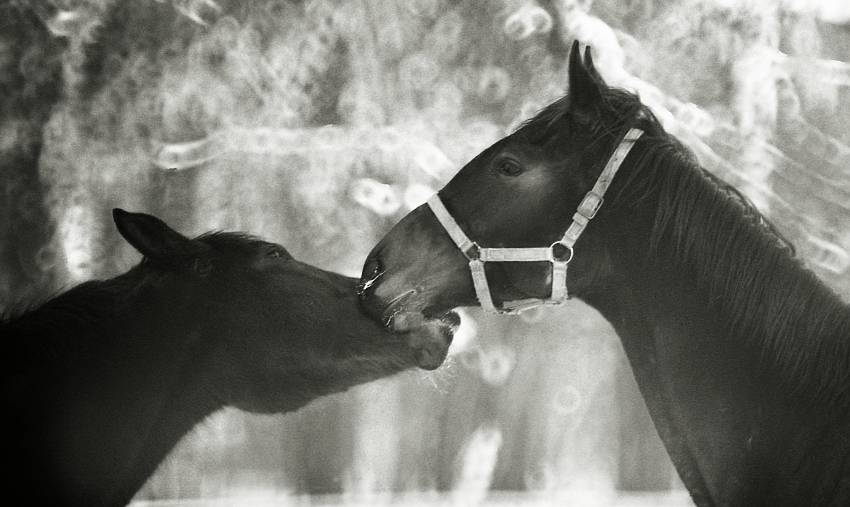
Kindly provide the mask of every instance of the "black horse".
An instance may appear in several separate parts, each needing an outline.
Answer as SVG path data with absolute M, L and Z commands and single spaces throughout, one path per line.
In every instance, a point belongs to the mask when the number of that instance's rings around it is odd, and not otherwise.
M 594 68 L 588 48 L 583 61 L 576 42 L 569 59 L 569 93 L 474 158 L 439 193 L 440 199 L 461 230 L 479 246 L 462 253 L 427 204 L 411 212 L 374 248 L 364 268 L 362 298 L 365 307 L 378 319 L 410 314 L 439 314 L 452 307 L 478 304 L 468 263 L 488 247 L 552 247 L 553 259 L 569 263 L 568 290 L 598 310 L 616 329 L 657 429 L 686 487 L 699 506 L 749 506 L 850 505 L 850 309 L 795 257 L 793 249 L 739 193 L 701 168 L 691 153 L 665 131 L 636 95 L 607 86 Z M 550 296 L 554 270 L 548 262 L 487 262 L 485 271 L 494 303 Z M 611 183 L 601 208 L 596 197 L 585 198 L 623 139 L 634 146 Z M 562 237 L 572 222 L 588 222 L 570 257 Z M 582 201 L 585 216 L 574 216 Z M 633 128 L 644 133 L 635 142 Z
M 416 366 L 433 370 L 444 360 L 455 322 L 430 320 L 403 333 L 389 333 L 362 312 L 357 299 L 357 280 L 318 269 L 293 259 L 282 246 L 237 233 L 208 233 L 192 240 L 181 235 L 155 217 L 116 209 L 113 213 L 120 234 L 145 257 L 140 264 L 117 278 L 83 283 L 33 309 L 0 321 L 2 356 L 2 455 L 6 465 L 0 482 L 5 496 L 34 505 L 125 505 L 180 438 L 205 417 L 225 405 L 263 414 L 296 410 L 313 399 Z

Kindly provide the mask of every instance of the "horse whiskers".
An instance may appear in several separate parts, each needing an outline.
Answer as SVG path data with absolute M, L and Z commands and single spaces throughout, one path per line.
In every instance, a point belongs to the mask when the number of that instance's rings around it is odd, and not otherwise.
M 395 317 L 401 311 L 398 309 L 394 309 L 392 313 L 388 315 L 384 315 L 381 320 L 384 327 L 391 330 L 392 328 L 393 321 Z
M 357 293 L 361 300 L 365 300 L 369 296 L 368 291 L 378 280 L 385 272 L 382 270 L 375 270 L 374 274 L 371 278 L 361 282 L 357 287 Z

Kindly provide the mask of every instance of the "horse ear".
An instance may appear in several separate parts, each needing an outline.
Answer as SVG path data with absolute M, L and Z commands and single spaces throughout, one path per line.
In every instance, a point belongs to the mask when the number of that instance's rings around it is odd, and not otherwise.
M 584 58 L 584 67 L 587 69 L 588 73 L 596 84 L 601 87 L 604 83 L 604 80 L 595 67 L 592 57 L 591 47 L 589 45 L 585 47 Z
M 113 211 L 113 218 L 119 232 L 133 247 L 149 259 L 162 262 L 172 261 L 176 259 L 185 259 L 198 254 L 198 248 L 193 241 L 170 228 L 165 222 L 149 214 L 128 212 L 116 207 Z
M 569 90 L 570 104 L 574 109 L 596 110 L 596 104 L 602 101 L 602 87 L 604 83 L 595 68 L 590 53 L 590 46 L 586 48 L 584 61 L 583 62 L 578 40 L 575 40 L 571 49 L 568 68 L 569 76 Z

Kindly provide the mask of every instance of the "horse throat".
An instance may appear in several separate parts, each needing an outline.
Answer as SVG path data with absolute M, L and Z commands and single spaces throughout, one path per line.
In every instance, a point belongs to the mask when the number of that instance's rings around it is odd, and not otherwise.
M 174 361 L 177 368 L 170 376 L 170 382 L 163 378 L 158 381 L 158 385 L 167 382 L 168 387 L 164 390 L 159 389 L 151 406 L 143 413 L 144 421 L 130 421 L 129 436 L 133 451 L 124 453 L 125 466 L 121 469 L 121 475 L 115 478 L 113 490 L 111 494 L 112 502 L 116 505 L 126 504 L 156 470 L 159 465 L 181 439 L 195 427 L 198 423 L 221 407 L 219 402 L 209 398 L 209 391 L 201 378 L 204 374 L 195 363 L 198 359 L 185 350 L 183 356 Z M 191 343 L 201 341 L 200 330 L 189 330 L 187 341 Z

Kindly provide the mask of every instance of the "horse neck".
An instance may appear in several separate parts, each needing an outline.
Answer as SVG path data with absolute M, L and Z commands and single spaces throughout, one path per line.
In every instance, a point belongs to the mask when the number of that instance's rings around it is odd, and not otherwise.
M 118 448 L 119 455 L 126 456 L 127 465 L 120 476 L 116 477 L 109 499 L 113 505 L 126 505 L 143 485 L 182 437 L 191 431 L 194 426 L 224 405 L 218 400 L 212 400 L 202 378 L 204 374 L 196 368 L 185 368 L 185 374 L 174 374 L 170 376 L 174 384 L 179 387 L 168 390 L 166 395 L 157 400 L 156 410 L 151 411 L 143 432 L 134 433 L 137 453 L 128 456 L 126 450 Z M 140 421 L 128 421 L 130 430 L 134 432 L 141 426 Z
M 793 472 L 773 468 L 776 462 L 801 463 L 820 458 L 825 444 L 832 453 L 850 457 L 847 435 L 841 433 L 848 420 L 846 372 L 850 371 L 847 337 L 850 322 L 847 307 L 798 264 L 784 276 L 761 280 L 751 300 L 750 319 L 742 322 L 738 311 L 709 291 L 701 273 L 684 271 L 669 256 L 648 254 L 653 251 L 648 239 L 654 223 L 654 215 L 635 213 L 614 230 L 608 242 L 622 246 L 612 253 L 614 269 L 610 284 L 584 298 L 610 321 L 619 335 L 652 418 L 682 478 L 698 505 L 732 504 L 760 505 L 780 483 L 799 484 L 800 478 L 787 475 Z M 821 483 L 812 479 L 797 489 L 815 495 L 821 484 L 827 488 L 850 470 L 844 466 L 822 472 Z M 739 281 L 763 276 L 764 270 L 754 262 L 751 272 L 734 267 Z M 804 303 L 792 308 L 776 302 L 781 297 L 796 298 L 805 293 Z M 732 276 L 729 266 L 717 265 L 707 270 L 718 276 Z M 777 336 L 776 318 L 788 323 Z
M 34 422 L 8 421 L 3 424 L 22 434 L 19 452 L 36 462 L 50 463 L 57 476 L 56 494 L 64 489 L 81 503 L 126 504 L 176 442 L 198 422 L 218 407 L 202 389 L 199 368 L 191 364 L 196 344 L 202 342 L 197 327 L 198 317 L 193 318 L 190 307 L 181 308 L 169 290 L 148 288 L 132 271 L 113 280 L 86 283 L 52 299 L 40 307 L 1 324 L 4 346 L 12 347 L 20 361 L 4 379 L 4 385 L 22 386 L 5 398 L 18 414 L 37 413 L 41 419 Z M 52 440 L 59 443 L 37 452 L 28 447 L 35 442 Z M 182 310 L 188 313 L 175 318 L 166 317 Z M 61 436 L 75 434 L 73 441 Z
M 84 365 L 107 374 L 117 368 L 126 380 L 144 381 L 151 371 L 181 361 L 181 351 L 191 346 L 193 331 L 200 319 L 193 316 L 194 294 L 177 295 L 181 289 L 173 284 L 159 287 L 134 270 L 113 279 L 85 282 L 47 301 L 36 308 L 0 322 L 1 341 L 7 352 L 4 356 L 11 362 L 11 369 L 18 373 L 45 371 L 63 373 L 66 369 Z

